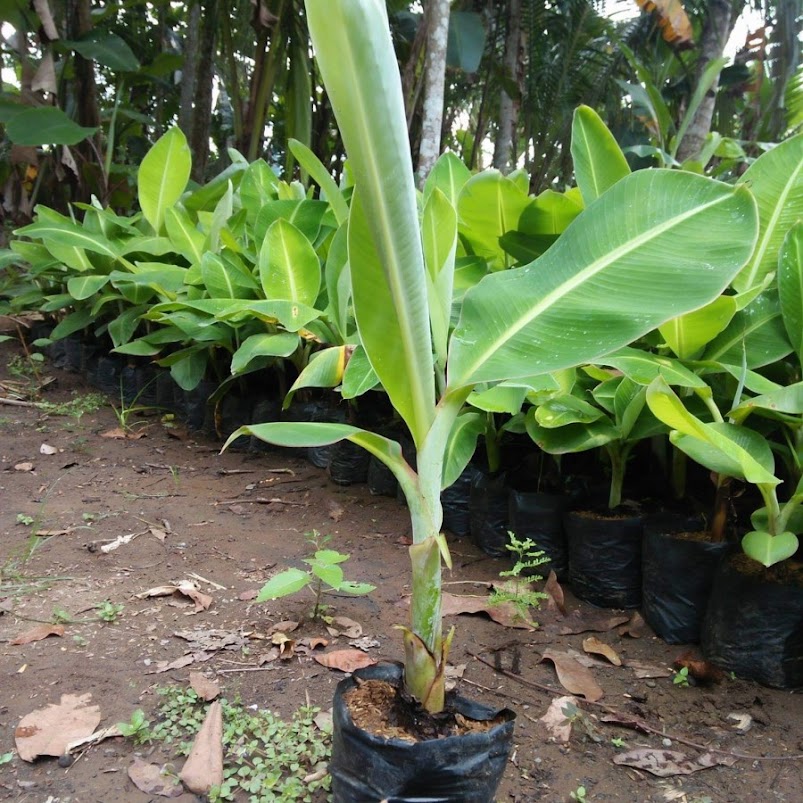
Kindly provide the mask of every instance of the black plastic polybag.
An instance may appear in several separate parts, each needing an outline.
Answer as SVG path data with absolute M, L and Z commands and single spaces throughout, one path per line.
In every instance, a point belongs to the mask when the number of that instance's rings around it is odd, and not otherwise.
M 369 461 L 367 476 L 367 482 L 370 493 L 376 496 L 382 496 L 395 497 L 398 489 L 398 483 L 393 473 L 384 463 L 372 455 Z
M 332 481 L 339 485 L 350 485 L 366 482 L 367 478 L 370 459 L 370 453 L 361 447 L 349 441 L 344 440 L 332 445 L 328 467 L 328 472 Z
M 797 571 L 797 585 L 790 580 L 782 582 L 779 576 L 784 570 L 783 564 L 766 570 L 751 561 L 753 571 L 747 575 L 734 564 L 750 561 L 744 555 L 739 555 L 721 560 L 715 577 L 701 635 L 702 652 L 709 661 L 740 677 L 754 680 L 765 685 L 780 688 L 803 688 L 803 581 L 801 569 Z
M 643 614 L 646 621 L 659 637 L 671 644 L 696 643 L 700 640 L 700 631 L 717 565 L 729 546 L 726 542 L 716 543 L 673 536 L 658 523 L 647 523 L 644 533 L 642 567 Z
M 491 803 L 506 766 L 512 746 L 515 714 L 507 709 L 498 710 L 455 695 L 447 697 L 447 708 L 475 720 L 486 720 L 501 716 L 505 721 L 487 731 L 412 743 L 398 739 L 387 739 L 370 734 L 356 727 L 351 718 L 343 695 L 360 680 L 377 679 L 399 686 L 402 670 L 398 665 L 385 663 L 359 670 L 338 684 L 333 703 L 334 732 L 330 770 L 334 803 L 466 803 Z
M 565 495 L 511 490 L 509 496 L 509 528 L 520 541 L 529 537 L 550 561 L 540 565 L 534 571 L 543 576 L 547 576 L 550 571 L 555 571 L 558 581 L 565 581 L 568 576 L 568 549 L 563 528 L 563 516 L 568 504 L 568 499 Z
M 504 474 L 488 475 L 482 472 L 478 472 L 471 483 L 469 504 L 471 537 L 475 544 L 486 554 L 496 557 L 512 556 L 507 547 L 509 542 L 508 527 L 508 496 L 509 492 Z
M 477 467 L 469 463 L 457 479 L 452 485 L 441 492 L 441 501 L 443 512 L 443 527 L 454 535 L 460 537 L 467 537 L 470 533 L 470 516 L 469 512 L 470 490 L 473 479 L 480 472 Z
M 568 512 L 564 518 L 564 528 L 567 536 L 569 551 L 569 578 L 575 596 L 594 605 L 605 608 L 637 608 L 641 605 L 642 587 L 641 563 L 642 559 L 642 520 L 640 516 L 626 516 L 614 518 L 578 512 Z

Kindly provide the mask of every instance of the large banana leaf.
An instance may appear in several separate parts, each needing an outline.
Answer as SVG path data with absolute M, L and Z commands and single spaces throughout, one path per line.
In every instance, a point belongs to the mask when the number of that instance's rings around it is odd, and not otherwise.
M 618 181 L 631 172 L 624 155 L 610 131 L 596 112 L 588 106 L 580 106 L 574 113 L 572 128 L 571 151 L 578 186 L 587 205 L 594 201 Z
M 395 407 L 406 422 L 417 445 L 422 442 L 433 418 L 435 391 L 423 252 L 419 232 L 414 183 L 400 78 L 395 59 L 387 57 L 394 52 L 384 2 L 331 2 L 327 0 L 309 0 L 305 5 L 318 63 L 348 154 L 357 189 L 351 205 L 349 227 L 349 253 L 355 314 L 362 344 L 375 371 Z
M 644 170 L 622 179 L 578 217 L 544 256 L 523 269 L 490 275 L 465 295 L 460 322 L 451 339 L 448 384 L 453 387 L 543 373 L 591 361 L 629 343 L 678 314 L 703 306 L 723 291 L 751 255 L 756 237 L 757 218 L 754 200 L 744 187 L 734 188 L 682 171 Z
M 789 229 L 803 214 L 803 133 L 776 146 L 756 160 L 745 173 L 742 180 L 752 191 L 758 204 L 760 219 L 760 237 L 754 253 L 750 261 L 734 280 L 733 285 L 736 290 L 741 292 L 761 282 L 764 276 L 776 270 L 779 249 Z
M 191 165 L 191 155 L 186 138 L 179 128 L 172 128 L 155 143 L 142 160 L 137 175 L 138 196 L 144 216 L 158 235 L 161 231 L 167 209 L 175 204 L 183 193 L 190 175 Z
M 803 364 L 803 221 L 798 221 L 788 234 L 782 246 L 778 264 L 778 289 L 783 322 L 788 336 L 801 364 Z

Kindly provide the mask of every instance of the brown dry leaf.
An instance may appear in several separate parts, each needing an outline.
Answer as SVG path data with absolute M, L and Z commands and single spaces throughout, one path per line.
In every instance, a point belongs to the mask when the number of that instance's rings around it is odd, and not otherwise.
M 34 464 L 30 462 L 22 462 L 14 465 L 14 470 L 22 472 L 32 472 L 34 469 Z
M 600 722 L 619 725 L 623 727 L 643 733 L 651 733 L 649 726 L 641 720 L 631 716 L 617 712 L 613 712 L 604 715 L 600 718 Z
M 295 631 L 299 626 L 300 622 L 289 620 L 285 620 L 275 624 L 268 629 L 267 634 L 272 636 L 275 633 L 285 633 Z
M 148 531 L 161 542 L 165 541 L 168 533 L 163 529 L 151 526 Z
M 251 634 L 212 628 L 198 628 L 193 630 L 176 631 L 173 635 L 189 642 L 190 651 L 214 652 L 220 650 L 238 651 L 248 645 L 247 637 Z
M 588 654 L 580 652 L 572 648 L 568 648 L 565 653 L 576 661 L 582 666 L 590 668 L 599 667 L 602 663 L 596 658 L 592 657 Z
M 166 672 L 175 669 L 183 668 L 196 662 L 195 654 L 189 653 L 171 662 L 160 661 L 156 663 L 155 668 L 146 672 L 146 674 L 157 674 Z
M 215 701 L 210 706 L 205 719 L 196 737 L 189 755 L 179 775 L 180 778 L 189 790 L 200 795 L 206 795 L 213 786 L 219 786 L 223 781 L 223 737 L 222 710 L 219 702 Z
M 725 679 L 725 673 L 722 669 L 689 651 L 678 656 L 673 663 L 675 669 L 687 668 L 688 674 L 696 680 L 703 684 L 720 683 Z
M 300 655 L 308 655 L 316 649 L 328 646 L 329 640 L 322 637 L 312 637 L 300 639 L 296 644 L 295 649 L 296 653 Z
M 635 676 L 640 679 L 662 678 L 672 676 L 672 671 L 667 667 L 663 667 L 646 663 L 638 660 L 629 659 L 625 662 L 625 666 L 634 670 Z
M 558 581 L 554 571 L 550 571 L 544 586 L 543 592 L 548 595 L 547 604 L 547 610 L 556 610 L 565 616 L 566 612 L 564 593 L 562 587 Z
M 192 688 L 201 699 L 208 702 L 213 700 L 220 695 L 220 688 L 217 682 L 208 678 L 202 672 L 189 672 L 189 678 L 190 684 Z
M 617 631 L 620 636 L 628 636 L 632 638 L 641 638 L 648 630 L 646 623 L 641 615 L 638 611 L 634 611 L 627 622 L 621 627 Z
M 145 432 L 141 430 L 134 431 L 126 430 L 119 428 L 114 428 L 101 433 L 101 437 L 110 439 L 133 440 L 138 440 L 146 436 Z
M 612 647 L 593 636 L 583 639 L 582 644 L 584 651 L 588 653 L 600 655 L 607 659 L 610 663 L 616 666 L 621 666 L 622 662 L 621 658 Z
M 60 756 L 65 753 L 67 745 L 74 740 L 90 735 L 94 732 L 101 719 L 99 706 L 90 705 L 91 693 L 81 695 L 62 695 L 60 702 L 32 712 L 22 718 L 15 731 L 15 744 L 20 758 L 30 763 L 39 756 Z
M 607 632 L 621 624 L 628 622 L 630 618 L 628 614 L 611 614 L 604 611 L 584 611 L 576 610 L 567 616 L 565 622 L 558 632 L 562 635 L 570 635 L 588 632 Z
M 592 702 L 602 699 L 604 693 L 595 680 L 590 670 L 582 666 L 566 653 L 557 651 L 548 650 L 543 653 L 542 660 L 549 660 L 554 663 L 559 681 L 563 687 L 573 694 L 579 695 Z
M 57 448 L 45 443 L 42 443 L 39 448 L 39 452 L 44 455 L 52 455 L 57 454 L 58 450 Z
M 257 666 L 263 666 L 264 664 L 272 662 L 278 659 L 279 655 L 279 649 L 276 647 L 272 647 L 268 652 L 259 654 L 257 661 Z
M 181 796 L 184 792 L 183 787 L 177 777 L 164 766 L 148 763 L 135 755 L 134 762 L 128 769 L 128 775 L 130 779 L 139 790 L 147 794 L 172 798 Z
M 331 636 L 335 637 L 343 635 L 351 639 L 358 638 L 362 635 L 363 631 L 362 625 L 354 620 L 343 616 L 335 616 L 327 629 Z
M 313 721 L 320 731 L 324 733 L 331 734 L 333 730 L 333 713 L 332 709 L 325 711 L 321 711 L 314 717 Z
M 697 771 L 721 765 L 732 766 L 738 759 L 734 756 L 706 753 L 691 759 L 681 752 L 661 749 L 639 748 L 613 757 L 614 764 L 629 766 L 646 771 L 658 777 L 669 777 L 679 775 L 687 775 Z
M 545 715 L 538 719 L 544 724 L 550 736 L 558 742 L 565 743 L 569 741 L 571 735 L 572 723 L 564 711 L 565 707 L 570 704 L 576 706 L 578 703 L 577 698 L 570 696 L 565 696 L 553 699 Z
M 329 518 L 335 522 L 340 522 L 344 515 L 345 511 L 343 507 L 336 502 L 330 501 L 328 504 L 328 514 Z
M 214 601 L 213 597 L 202 592 L 198 589 L 196 584 L 189 580 L 183 580 L 177 584 L 171 584 L 155 587 L 135 595 L 136 598 L 141 599 L 153 597 L 174 595 L 176 593 L 189 598 L 195 603 L 195 610 L 191 613 L 196 613 L 208 609 Z
M 692 24 L 680 0 L 636 0 L 637 5 L 647 12 L 652 12 L 661 31 L 665 41 L 680 49 L 692 48 L 694 44 L 694 36 Z
M 290 638 L 285 633 L 274 633 L 270 641 L 279 649 L 279 658 L 282 660 L 288 660 L 293 657 L 295 650 L 295 640 Z
M 496 605 L 490 605 L 488 596 L 468 595 L 458 595 L 445 592 L 443 596 L 442 616 L 484 613 L 499 624 L 507 627 L 533 630 L 532 626 L 522 619 L 512 602 L 507 602 Z
M 42 640 L 50 636 L 63 636 L 66 628 L 62 625 L 41 624 L 21 634 L 11 641 L 9 645 L 23 645 Z
M 373 648 L 379 648 L 381 645 L 378 639 L 367 635 L 359 638 L 350 640 L 349 645 L 361 650 L 366 651 Z
M 354 649 L 344 649 L 318 655 L 314 655 L 313 658 L 316 662 L 328 668 L 337 669 L 341 671 L 350 673 L 357 669 L 366 667 L 375 664 L 376 661 L 360 650 Z
M 447 664 L 444 675 L 445 675 L 445 688 L 447 692 L 455 689 L 458 680 L 462 679 L 466 668 L 466 664 L 453 665 Z
M 239 601 L 249 601 L 255 599 L 259 593 L 257 589 L 253 589 L 242 592 L 238 596 Z
M 72 527 L 64 529 L 45 529 L 37 530 L 34 534 L 38 537 L 50 537 L 66 535 L 74 532 L 76 528 Z

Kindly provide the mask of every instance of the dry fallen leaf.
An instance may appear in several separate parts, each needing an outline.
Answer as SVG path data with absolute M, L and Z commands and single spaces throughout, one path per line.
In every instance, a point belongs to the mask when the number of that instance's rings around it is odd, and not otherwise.
M 612 647 L 593 636 L 583 639 L 582 644 L 584 651 L 588 653 L 600 655 L 604 657 L 613 665 L 618 666 L 622 666 L 622 660 Z
M 362 635 L 363 631 L 362 625 L 354 620 L 344 616 L 335 616 L 327 629 L 331 636 L 335 637 L 343 635 L 351 639 L 358 638 Z
M 732 721 L 735 723 L 732 727 L 741 734 L 748 732 L 752 726 L 752 718 L 750 714 L 733 712 L 727 715 L 727 719 Z
M 329 518 L 335 522 L 340 522 L 343 517 L 345 512 L 343 507 L 336 502 L 330 501 L 328 504 L 328 512 Z
M 703 684 L 714 683 L 721 683 L 725 678 L 725 673 L 722 669 L 698 656 L 695 656 L 691 650 L 678 656 L 673 663 L 675 669 L 687 668 L 688 675 Z
M 649 630 L 644 619 L 638 611 L 634 611 L 628 621 L 622 626 L 618 628 L 618 633 L 621 637 L 626 635 L 632 638 L 640 638 Z
M 220 695 L 220 688 L 217 682 L 210 679 L 200 672 L 190 672 L 189 677 L 190 684 L 192 688 L 201 699 L 208 702 L 213 700 Z
M 14 465 L 14 469 L 17 471 L 26 472 L 32 472 L 34 469 L 34 464 L 30 462 L 22 462 Z
M 582 696 L 589 701 L 594 702 L 602 698 L 604 693 L 595 680 L 589 669 L 581 665 L 566 653 L 557 651 L 548 650 L 543 653 L 542 660 L 551 660 L 555 666 L 559 682 L 571 693 Z
M 640 748 L 614 756 L 613 760 L 616 764 L 629 766 L 646 771 L 658 777 L 669 777 L 677 775 L 687 775 L 700 770 L 720 765 L 731 766 L 737 761 L 736 757 L 723 754 L 716 754 L 706 753 L 694 758 L 688 758 L 685 754 L 675 751 L 660 749 Z
M 39 450 L 42 455 L 53 455 L 59 452 L 57 448 L 45 443 L 41 443 Z
M 40 624 L 19 635 L 9 643 L 12 645 L 23 645 L 42 640 L 50 636 L 63 636 L 66 628 L 62 625 Z
M 128 769 L 128 776 L 137 788 L 146 794 L 154 795 L 172 798 L 181 796 L 184 792 L 181 782 L 172 772 L 168 771 L 166 767 L 148 763 L 135 755 L 134 762 Z
M 571 696 L 565 696 L 553 699 L 544 716 L 540 717 L 539 720 L 544 723 L 549 735 L 558 742 L 565 743 L 569 741 L 571 734 L 572 722 L 566 715 L 564 708 L 569 704 L 576 706 L 578 702 L 576 698 Z
M 558 581 L 554 571 L 550 571 L 544 586 L 543 592 L 548 595 L 547 604 L 547 610 L 558 610 L 562 615 L 566 616 L 566 611 L 564 595 L 562 587 Z
M 223 781 L 223 737 L 222 710 L 219 702 L 215 701 L 210 706 L 205 719 L 196 737 L 189 755 L 179 775 L 180 778 L 190 791 L 200 795 L 206 795 L 213 786 L 219 786 Z
M 640 679 L 646 679 L 670 677 L 673 674 L 670 668 L 650 664 L 634 659 L 629 659 L 625 662 L 625 666 L 634 670 L 635 676 Z
M 163 529 L 151 526 L 149 529 L 150 534 L 157 538 L 159 541 L 164 542 L 166 539 L 168 533 Z
M 568 616 L 559 631 L 560 635 L 569 635 L 587 632 L 607 632 L 619 625 L 629 621 L 630 617 L 626 614 L 611 614 L 603 611 L 575 610 Z
M 75 531 L 75 526 L 63 529 L 41 529 L 34 532 L 37 537 L 50 537 L 67 535 Z
M 458 680 L 462 679 L 466 668 L 466 664 L 453 665 L 447 664 L 445 671 L 445 687 L 446 691 L 452 691 L 456 686 Z
M 308 655 L 316 649 L 328 646 L 329 640 L 322 637 L 310 637 L 301 639 L 295 643 L 295 653 L 301 655 Z
M 60 702 L 32 712 L 22 718 L 15 731 L 15 743 L 19 757 L 26 761 L 31 762 L 39 756 L 60 756 L 64 754 L 69 743 L 93 733 L 101 719 L 99 706 L 90 705 L 91 693 L 81 695 L 62 695 Z
M 345 649 L 312 656 L 316 662 L 328 668 L 335 669 L 349 673 L 357 669 L 362 668 L 375 664 L 376 661 L 360 650 L 354 649 Z
M 183 580 L 176 584 L 171 584 L 155 587 L 135 595 L 136 598 L 141 599 L 153 597 L 174 595 L 175 593 L 190 598 L 195 604 L 195 610 L 191 613 L 196 613 L 208 609 L 214 601 L 213 597 L 202 592 L 198 589 L 196 584 L 189 580 Z
M 238 595 L 238 599 L 242 601 L 249 601 L 255 599 L 259 593 L 257 589 L 253 589 L 242 592 Z
M 273 625 L 268 629 L 267 633 L 270 637 L 275 633 L 285 633 L 292 632 L 299 627 L 299 622 L 290 620 L 284 620 Z
M 332 709 L 325 711 L 321 711 L 314 717 L 313 721 L 320 731 L 327 734 L 331 734 L 333 730 L 333 713 Z
M 487 596 L 469 595 L 458 595 L 445 592 L 443 596 L 442 616 L 481 613 L 485 614 L 494 621 L 506 627 L 533 630 L 534 628 L 522 618 L 512 602 L 491 605 Z
M 114 428 L 105 432 L 101 433 L 101 437 L 110 439 L 133 440 L 138 440 L 146 436 L 145 432 L 140 430 L 136 431 L 128 431 L 121 428 Z

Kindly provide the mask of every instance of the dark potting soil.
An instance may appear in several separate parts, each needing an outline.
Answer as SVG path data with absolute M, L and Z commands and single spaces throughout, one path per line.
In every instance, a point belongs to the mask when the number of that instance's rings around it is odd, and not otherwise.
M 433 715 L 426 711 L 409 699 L 393 684 L 380 680 L 364 680 L 344 695 L 352 720 L 356 726 L 376 736 L 414 742 L 487 731 L 509 719 L 509 712 L 501 712 L 495 718 L 487 720 L 474 720 L 449 710 L 448 696 L 446 708 L 441 714 Z
M 741 573 L 750 576 L 762 576 L 766 582 L 787 586 L 794 586 L 803 588 L 803 562 L 789 559 L 768 568 L 744 554 L 737 554 L 730 558 L 730 564 Z

